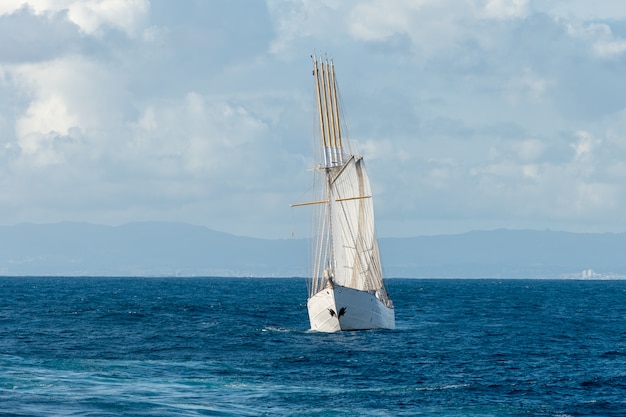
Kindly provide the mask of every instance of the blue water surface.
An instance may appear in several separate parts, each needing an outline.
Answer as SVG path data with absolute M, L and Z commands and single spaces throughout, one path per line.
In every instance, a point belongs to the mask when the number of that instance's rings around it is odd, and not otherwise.
M 309 331 L 306 303 L 306 282 L 300 279 L 183 278 L 0 278 L 0 416 L 592 416 L 626 416 L 626 281 L 462 280 L 388 280 L 388 288 L 396 306 L 397 329 L 323 334 Z

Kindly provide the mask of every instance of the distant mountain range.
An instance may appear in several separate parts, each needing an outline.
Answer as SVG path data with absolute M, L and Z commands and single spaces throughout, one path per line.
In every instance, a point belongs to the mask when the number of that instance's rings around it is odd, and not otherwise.
M 114 227 L 81 223 L 23 224 L 0 227 L 0 275 L 11 276 L 238 276 L 273 277 L 307 276 L 310 265 L 307 239 L 262 239 L 236 236 L 211 230 L 204 227 L 178 223 L 142 222 Z M 548 231 L 516 230 L 471 231 L 463 234 L 380 239 L 381 254 L 386 277 L 450 278 L 626 278 L 626 233 L 585 234 Z

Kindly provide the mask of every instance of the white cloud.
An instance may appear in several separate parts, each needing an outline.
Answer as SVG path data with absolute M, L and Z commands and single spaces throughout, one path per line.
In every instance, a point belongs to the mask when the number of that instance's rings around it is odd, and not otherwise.
M 385 40 L 397 34 L 408 34 L 411 30 L 411 20 L 419 10 L 425 7 L 428 2 L 422 1 L 397 1 L 391 8 L 387 2 L 376 0 L 371 0 L 357 5 L 351 10 L 350 19 L 350 33 L 357 39 L 368 41 L 376 41 Z
M 345 1 L 335 0 L 303 0 L 299 1 L 287 0 L 267 0 L 267 6 L 274 21 L 277 34 L 270 46 L 270 52 L 277 54 L 284 54 L 291 51 L 293 43 L 302 38 L 314 38 L 329 39 L 342 32 L 342 17 L 347 6 Z
M 542 100 L 546 95 L 548 88 L 551 83 L 543 77 L 539 76 L 536 72 L 529 68 L 524 68 L 521 74 L 516 75 L 507 81 L 507 85 L 504 87 L 506 91 L 507 97 L 514 104 L 524 103 Z
M 398 0 L 391 2 L 380 0 L 354 1 L 300 1 L 272 0 L 268 2 L 270 12 L 276 21 L 278 33 L 271 49 L 275 53 L 289 50 L 290 45 L 298 45 L 300 40 L 309 38 L 320 39 L 329 44 L 335 44 L 344 41 L 346 36 L 361 42 L 387 42 L 399 37 L 407 37 L 414 49 L 427 57 L 446 52 L 447 47 L 456 49 L 460 45 L 469 42 L 488 44 L 492 41 L 489 37 L 479 33 L 484 20 L 500 20 L 519 19 L 525 17 L 528 11 L 528 0 L 505 1 L 497 0 Z
M 67 14 L 67 18 L 79 27 L 84 34 L 91 35 L 99 35 L 103 27 L 112 27 L 120 30 L 130 36 L 137 34 L 143 23 L 149 8 L 149 0 L 9 0 L 0 5 L 0 15 L 13 13 L 26 6 L 39 15 L 44 15 L 62 12 Z
M 359 2 L 351 9 L 347 23 L 348 34 L 356 40 L 367 42 L 384 42 L 391 41 L 398 37 L 404 37 L 409 40 L 412 48 L 416 54 L 424 59 L 447 53 L 450 48 L 456 49 L 459 43 L 471 40 L 481 42 L 468 24 L 477 13 L 471 1 L 460 2 L 448 0 L 435 1 L 431 0 L 412 1 L 410 0 L 396 1 L 392 3 L 376 0 L 371 0 L 366 2 Z
M 509 140 L 499 142 L 497 145 L 489 149 L 489 160 L 506 160 L 517 161 L 521 163 L 531 163 L 540 161 L 546 150 L 547 145 L 543 141 L 536 139 Z
M 132 155 L 147 164 L 146 170 L 158 172 L 162 160 L 167 160 L 169 166 L 175 170 L 169 174 L 217 179 L 223 177 L 227 182 L 230 175 L 232 180 L 239 181 L 237 172 L 248 169 L 239 162 L 255 156 L 256 151 L 262 151 L 261 143 L 268 127 L 241 105 L 205 97 L 195 92 L 190 92 L 181 100 L 169 101 L 157 106 L 153 105 L 144 110 L 138 122 L 134 124 L 131 145 L 133 149 Z
M 97 34 L 102 26 L 107 25 L 114 27 L 124 32 L 129 36 L 133 36 L 137 33 L 148 10 L 149 4 L 147 0 L 96 0 L 88 1 L 83 0 L 71 3 L 68 7 L 68 18 L 75 23 L 87 34 Z
M 71 57 L 43 63 L 18 65 L 10 69 L 19 89 L 30 97 L 30 103 L 24 114 L 16 121 L 16 134 L 18 139 L 33 133 L 46 134 L 50 133 L 67 134 L 70 128 L 75 127 L 83 129 L 97 129 L 119 124 L 128 105 L 122 104 L 125 93 L 125 85 L 123 77 L 100 63 L 78 57 Z
M 597 139 L 593 138 L 588 132 L 582 131 L 576 132 L 577 141 L 571 145 L 574 150 L 575 154 L 575 160 L 582 160 L 587 159 L 591 157 L 594 149 L 601 145 L 601 142 Z
M 567 26 L 568 32 L 571 36 L 582 39 L 589 44 L 592 51 L 598 57 L 608 59 L 618 57 L 626 51 L 626 39 L 620 37 L 613 34 L 611 27 L 605 23 L 581 23 L 575 22 Z
M 385 161 L 385 163 L 393 163 L 393 161 L 402 160 L 408 160 L 409 156 L 408 152 L 395 146 L 393 142 L 387 139 L 383 140 L 371 140 L 359 141 L 357 152 L 362 153 L 369 160 L 374 160 L 381 159 Z
M 568 20 L 581 20 L 585 21 L 598 20 L 620 20 L 626 18 L 626 3 L 620 0 L 607 0 L 599 1 L 577 0 L 534 0 L 530 4 L 531 8 L 539 12 L 546 13 Z
M 484 16 L 495 19 L 504 19 L 524 17 L 527 13 L 528 4 L 528 0 L 486 0 L 484 7 Z

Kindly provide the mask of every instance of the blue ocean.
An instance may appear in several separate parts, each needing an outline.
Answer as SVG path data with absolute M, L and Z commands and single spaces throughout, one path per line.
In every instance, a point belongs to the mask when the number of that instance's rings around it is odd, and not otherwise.
M 326 334 L 308 331 L 305 279 L 183 278 L 0 278 L 0 416 L 622 416 L 626 415 L 626 281 L 468 280 L 387 280 L 387 287 L 395 303 L 397 329 Z

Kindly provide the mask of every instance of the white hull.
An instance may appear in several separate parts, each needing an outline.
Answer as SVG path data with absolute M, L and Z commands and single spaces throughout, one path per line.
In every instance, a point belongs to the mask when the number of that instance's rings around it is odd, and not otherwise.
M 388 307 L 373 294 L 363 291 L 335 285 L 334 288 L 328 287 L 309 298 L 307 305 L 312 330 L 323 332 L 335 332 L 345 330 L 364 330 L 381 328 L 386 329 L 395 329 L 395 316 L 394 309 Z

